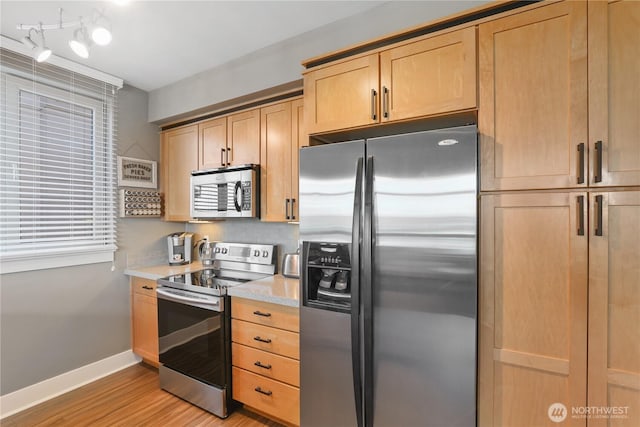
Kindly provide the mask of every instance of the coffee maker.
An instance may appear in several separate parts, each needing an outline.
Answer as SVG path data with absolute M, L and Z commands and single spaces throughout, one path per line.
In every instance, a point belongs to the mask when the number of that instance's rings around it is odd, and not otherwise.
M 193 233 L 181 232 L 176 232 L 167 236 L 168 252 L 168 257 L 169 265 L 182 265 L 191 263 L 192 243 Z

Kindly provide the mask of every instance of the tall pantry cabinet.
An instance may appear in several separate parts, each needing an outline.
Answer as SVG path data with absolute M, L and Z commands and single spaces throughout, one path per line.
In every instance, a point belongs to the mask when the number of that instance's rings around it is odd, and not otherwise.
M 548 411 L 552 403 L 562 403 L 567 409 L 565 426 L 637 425 L 640 415 L 640 157 L 640 2 L 629 1 L 589 2 L 567 1 L 542 5 L 479 25 L 479 121 L 481 164 L 481 258 L 479 334 L 479 426 L 542 425 L 557 425 Z M 628 418 L 573 417 L 572 407 L 629 407 Z

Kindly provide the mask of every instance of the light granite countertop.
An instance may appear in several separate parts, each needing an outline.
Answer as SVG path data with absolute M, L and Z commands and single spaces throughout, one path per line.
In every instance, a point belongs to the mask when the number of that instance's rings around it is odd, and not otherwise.
M 143 278 L 151 280 L 156 280 L 168 276 L 182 274 L 186 272 L 191 272 L 204 269 L 201 262 L 197 261 L 192 263 L 184 265 L 178 265 L 172 266 L 167 264 L 141 267 L 129 267 L 124 270 L 124 274 L 135 277 Z
M 248 282 L 234 287 L 228 288 L 228 295 L 234 297 L 238 297 L 293 307 L 299 307 L 299 279 L 293 278 L 288 278 L 278 274 L 262 279 Z

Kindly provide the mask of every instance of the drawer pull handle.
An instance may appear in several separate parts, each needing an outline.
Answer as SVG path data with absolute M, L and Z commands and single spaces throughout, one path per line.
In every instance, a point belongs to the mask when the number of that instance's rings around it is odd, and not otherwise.
M 270 391 L 266 390 L 266 391 L 261 389 L 261 387 L 257 386 L 254 390 L 259 393 L 269 396 L 273 395 L 272 394 L 272 391 Z
M 256 361 L 254 364 L 255 366 L 266 369 L 271 369 L 272 365 L 268 364 L 267 365 L 263 365 L 260 361 Z
M 258 310 L 257 310 L 252 313 L 255 315 L 265 317 L 271 317 L 271 313 L 265 313 L 261 312 Z
M 141 287 L 144 289 L 148 290 L 152 290 L 155 288 L 145 285 Z
M 270 343 L 273 341 L 270 339 L 264 339 L 259 336 L 257 336 L 253 338 L 255 339 L 254 340 L 265 343 Z

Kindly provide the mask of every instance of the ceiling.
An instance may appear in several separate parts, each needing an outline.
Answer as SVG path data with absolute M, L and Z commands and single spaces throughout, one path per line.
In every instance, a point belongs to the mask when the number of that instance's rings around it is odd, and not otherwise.
M 51 30 L 45 31 L 46 43 L 55 55 L 80 63 L 123 79 L 126 83 L 147 91 L 153 90 L 225 63 L 275 43 L 380 5 L 382 1 L 134 1 L 122 6 L 110 1 L 12 1 L 0 0 L 0 34 L 19 41 L 27 32 L 16 28 L 17 24 L 57 24 L 59 20 L 59 7 L 63 9 L 63 22 L 75 21 L 80 15 L 89 21 L 95 10 L 103 11 L 110 21 L 113 40 L 109 46 L 92 46 L 88 60 L 79 58 L 70 49 L 67 43 L 73 35 L 73 29 Z

